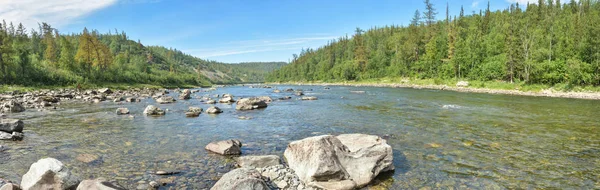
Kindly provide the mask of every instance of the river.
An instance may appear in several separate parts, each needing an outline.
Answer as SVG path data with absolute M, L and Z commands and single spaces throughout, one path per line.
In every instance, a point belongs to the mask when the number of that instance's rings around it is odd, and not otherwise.
M 234 86 L 193 94 L 191 100 L 179 100 L 176 104 L 157 105 L 153 99 L 145 99 L 138 103 L 62 103 L 57 110 L 39 112 L 32 110 L 8 116 L 25 121 L 25 140 L 0 142 L 9 149 L 0 153 L 0 177 L 18 182 L 33 162 L 45 157 L 53 157 L 63 162 L 73 172 L 84 178 L 104 177 L 132 190 L 144 183 L 169 177 L 152 175 L 156 170 L 174 170 L 182 172 L 165 180 L 171 182 L 166 188 L 209 189 L 220 177 L 234 167 L 232 158 L 208 153 L 204 148 L 209 142 L 234 138 L 243 141 L 242 155 L 282 154 L 289 142 L 311 136 L 326 134 L 363 133 L 384 136 L 393 148 L 395 171 L 379 177 L 374 184 L 380 189 L 418 189 L 423 187 L 450 189 L 476 188 L 499 189 L 543 188 L 548 189 L 600 189 L 600 101 L 535 97 L 463 93 L 446 91 L 399 88 L 354 87 L 332 86 L 328 90 L 321 86 L 274 86 L 282 91 L 287 88 L 304 89 L 306 95 L 319 97 L 317 101 L 301 101 L 291 93 L 273 93 L 273 89 Z M 249 111 L 235 111 L 235 105 L 217 104 L 225 112 L 218 115 L 201 114 L 198 118 L 186 118 L 184 112 L 190 106 L 209 107 L 197 97 L 231 92 L 235 98 L 266 95 L 276 99 L 283 96 L 293 96 L 291 100 L 275 100 L 265 109 Z M 164 117 L 149 117 L 142 114 L 143 109 L 150 104 L 169 110 Z M 76 157 L 81 154 L 96 155 L 98 159 L 90 163 L 79 162 Z M 128 107 L 135 117 L 115 115 L 115 108 Z M 245 115 L 249 120 L 237 119 Z M 366 91 L 357 93 L 351 91 Z

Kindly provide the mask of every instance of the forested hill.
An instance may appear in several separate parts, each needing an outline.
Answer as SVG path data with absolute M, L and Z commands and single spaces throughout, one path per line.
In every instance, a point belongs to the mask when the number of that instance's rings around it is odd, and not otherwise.
M 341 37 L 316 50 L 310 49 L 302 51 L 299 56 L 294 55 L 293 63 L 274 72 L 268 77 L 268 81 L 333 81 L 360 80 L 387 77 L 401 77 L 447 79 L 462 79 L 482 81 L 493 81 L 520 82 L 526 84 L 536 84 L 553 85 L 558 83 L 576 85 L 600 85 L 600 2 L 589 0 L 571 1 L 563 4 L 558 0 L 541 0 L 536 4 L 522 5 L 514 4 L 505 9 L 492 12 L 488 9 L 467 16 L 462 10 L 458 16 L 449 17 L 447 12 L 444 20 L 435 20 L 437 11 L 429 0 L 425 0 L 425 8 L 423 12 L 416 11 L 411 23 L 407 26 L 388 26 L 371 29 L 365 32 L 358 28 L 352 37 Z
M 31 86 L 36 85 L 56 85 L 54 86 L 97 84 L 98 85 L 114 83 L 125 84 L 152 84 L 162 86 L 201 85 L 248 82 L 262 82 L 269 71 L 281 67 L 285 63 L 265 63 L 227 64 L 200 59 L 186 54 L 178 50 L 154 46 L 144 46 L 142 43 L 130 40 L 126 33 L 117 31 L 102 34 L 95 30 L 91 31 L 85 29 L 79 34 L 61 34 L 46 23 L 40 24 L 39 29 L 33 29 L 29 31 L 20 24 L 1 22 L 0 27 L 0 84 Z

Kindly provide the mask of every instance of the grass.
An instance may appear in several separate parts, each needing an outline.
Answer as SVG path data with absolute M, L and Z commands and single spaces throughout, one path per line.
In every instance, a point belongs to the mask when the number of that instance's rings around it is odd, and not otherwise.
M 165 88 L 196 88 L 199 86 L 187 85 L 169 85 L 163 86 L 148 84 L 137 84 L 115 83 L 102 83 L 98 84 L 82 84 L 80 87 L 83 89 L 91 89 L 108 88 L 115 89 L 124 90 L 132 88 L 148 88 L 152 89 Z M 62 88 L 72 89 L 77 88 L 77 85 L 57 86 L 41 85 L 37 86 L 30 86 L 8 85 L 0 85 L 0 93 L 16 91 L 26 92 L 43 89 L 53 90 L 58 89 L 64 89 Z

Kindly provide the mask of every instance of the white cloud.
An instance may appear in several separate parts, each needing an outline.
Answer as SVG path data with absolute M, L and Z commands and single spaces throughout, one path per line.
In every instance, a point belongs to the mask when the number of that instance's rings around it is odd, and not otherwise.
M 67 25 L 95 11 L 114 4 L 118 0 L 0 0 L 0 19 L 4 19 L 7 23 L 12 22 L 16 25 L 21 22 L 27 28 L 37 28 L 37 23 L 46 22 L 56 28 Z
M 327 40 L 332 40 L 338 38 L 335 36 L 313 36 L 311 37 L 305 37 L 282 39 L 256 40 L 249 40 L 229 42 L 209 48 L 197 49 L 192 49 L 182 50 L 185 52 L 201 58 L 217 57 L 231 55 L 252 53 L 259 52 L 266 52 L 286 50 L 299 50 L 303 48 L 314 47 L 323 45 L 323 42 Z
M 479 5 L 479 1 L 477 0 L 473 2 L 471 6 L 473 8 L 477 8 Z

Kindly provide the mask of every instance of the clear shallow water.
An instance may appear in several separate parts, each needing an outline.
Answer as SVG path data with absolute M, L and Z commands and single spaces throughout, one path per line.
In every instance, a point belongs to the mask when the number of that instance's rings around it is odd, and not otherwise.
M 286 88 L 304 89 L 306 95 L 319 97 L 318 101 L 300 101 L 290 93 L 272 93 L 272 89 L 237 87 L 220 88 L 216 91 L 195 93 L 192 97 L 213 94 L 231 93 L 237 98 L 242 97 L 268 95 L 275 99 L 282 96 L 293 96 L 293 100 L 273 101 L 266 110 L 236 111 L 234 105 L 216 104 L 225 111 L 219 115 L 202 114 L 197 118 L 186 118 L 184 112 L 190 106 L 210 107 L 195 99 L 159 106 L 170 111 L 163 117 L 142 116 L 143 109 L 150 104 L 158 105 L 150 98 L 138 103 L 127 103 L 120 105 L 110 102 L 97 104 L 77 103 L 62 104 L 60 110 L 43 112 L 29 111 L 9 116 L 24 119 L 26 125 L 24 142 L 1 141 L 11 149 L 0 153 L 0 178 L 18 181 L 32 163 L 43 157 L 53 157 L 60 160 L 83 178 L 105 177 L 131 189 L 135 189 L 140 181 L 159 180 L 170 176 L 154 176 L 153 172 L 159 170 L 176 170 L 182 172 L 168 180 L 174 181 L 168 187 L 195 189 L 209 188 L 225 173 L 233 168 L 231 158 L 208 153 L 203 148 L 211 141 L 235 138 L 243 142 L 243 155 L 282 154 L 290 141 L 321 134 L 362 133 L 388 136 L 388 142 L 394 149 L 394 160 L 396 171 L 378 179 L 375 186 L 384 189 L 416 189 L 424 187 L 450 189 L 476 188 L 499 189 L 531 188 L 586 189 L 600 189 L 600 101 L 464 93 L 430 90 L 358 87 L 332 87 L 327 91 L 321 86 L 278 86 L 282 91 Z M 87 164 L 75 159 L 80 154 L 92 154 L 101 157 L 97 161 Z M 119 107 L 127 107 L 137 117 L 117 116 L 113 111 Z M 239 120 L 238 116 L 249 116 L 252 120 Z M 350 92 L 364 90 L 364 95 Z

